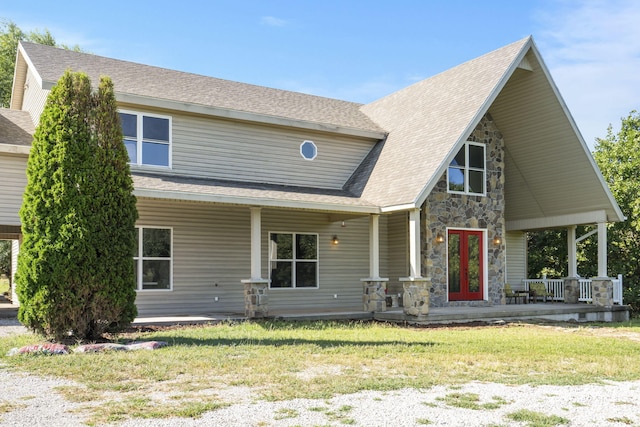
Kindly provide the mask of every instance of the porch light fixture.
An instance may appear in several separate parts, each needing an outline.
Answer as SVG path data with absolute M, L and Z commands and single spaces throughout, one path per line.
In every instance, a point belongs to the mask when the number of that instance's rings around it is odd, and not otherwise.
M 500 245 L 502 242 L 501 237 L 499 235 L 495 235 L 493 241 L 494 245 Z
M 443 235 L 439 234 L 436 237 L 436 242 L 439 243 L 444 243 L 445 240 Z
M 337 235 L 334 235 L 331 240 L 331 243 L 334 245 L 338 245 L 339 243 L 339 239 Z

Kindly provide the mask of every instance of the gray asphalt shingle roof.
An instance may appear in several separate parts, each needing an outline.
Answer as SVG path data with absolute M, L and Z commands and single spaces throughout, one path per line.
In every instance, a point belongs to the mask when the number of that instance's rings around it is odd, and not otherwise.
M 33 138 L 34 129 L 34 125 L 31 119 L 30 115 L 27 111 L 13 110 L 2 108 L 0 108 L 0 144 L 7 144 L 25 146 L 30 146 Z
M 447 159 L 486 111 L 517 60 L 528 50 L 533 40 L 528 37 L 434 76 L 366 105 L 229 81 L 23 42 L 23 47 L 43 82 L 54 84 L 67 68 L 86 72 L 96 83 L 100 75 L 108 75 L 113 79 L 117 92 L 285 118 L 377 132 L 388 132 L 387 139 L 376 146 L 347 184 L 344 192 L 331 193 L 293 188 L 280 189 L 210 181 L 193 181 L 175 178 L 140 175 L 135 176 L 136 188 L 161 191 L 230 195 L 234 192 L 243 197 L 277 199 L 284 201 L 331 203 L 353 206 L 382 207 L 414 204 L 446 169 Z
M 445 162 L 448 156 L 455 148 L 458 141 L 468 138 L 468 134 L 481 118 L 483 108 L 488 109 L 488 103 L 519 55 L 528 47 L 532 38 L 528 37 L 460 65 L 361 107 L 361 110 L 388 132 L 387 140 L 361 197 L 381 206 L 393 206 L 416 202 L 430 181 L 439 179 L 446 167 Z
M 93 82 L 97 84 L 101 75 L 108 75 L 113 81 L 117 92 L 121 93 L 198 105 L 208 106 L 269 116 L 317 123 L 376 132 L 381 132 L 381 128 L 359 110 L 361 104 L 300 93 L 247 84 L 104 57 L 26 42 L 20 42 L 43 81 L 52 84 L 56 83 L 67 68 L 87 73 Z

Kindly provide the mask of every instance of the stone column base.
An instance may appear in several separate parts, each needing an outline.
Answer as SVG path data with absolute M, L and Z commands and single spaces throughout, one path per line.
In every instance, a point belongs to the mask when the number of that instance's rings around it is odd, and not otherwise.
M 592 303 L 596 306 L 606 306 L 608 307 L 613 306 L 613 283 L 611 278 L 603 277 L 599 277 L 597 278 L 593 278 L 591 283 L 592 291 Z
M 360 280 L 363 282 L 363 311 L 368 312 L 382 312 L 386 311 L 386 286 L 387 278 L 368 278 Z
M 429 314 L 429 305 L 431 281 L 431 278 L 419 278 L 409 277 L 399 279 L 403 284 L 404 293 L 403 296 L 403 310 L 405 315 L 416 316 L 423 316 Z
M 577 304 L 579 301 L 580 287 L 578 278 L 565 278 L 563 284 L 564 282 L 564 304 Z
M 242 280 L 244 287 L 245 315 L 248 318 L 259 318 L 268 316 L 268 290 L 269 280 L 261 279 L 250 279 L 246 280 Z

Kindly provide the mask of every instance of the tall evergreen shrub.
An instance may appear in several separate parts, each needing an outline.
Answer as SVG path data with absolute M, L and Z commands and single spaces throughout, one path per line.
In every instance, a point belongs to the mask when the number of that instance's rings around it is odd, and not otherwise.
M 20 307 L 17 318 L 26 326 L 52 339 L 61 340 L 71 337 L 82 340 L 98 339 L 104 332 L 123 328 L 135 318 L 135 279 L 132 255 L 135 247 L 135 221 L 137 217 L 132 183 L 115 102 L 112 82 L 104 77 L 96 94 L 92 92 L 90 80 L 86 74 L 67 71 L 51 91 L 35 133 L 27 168 L 27 184 L 20 213 L 23 235 L 16 280 Z

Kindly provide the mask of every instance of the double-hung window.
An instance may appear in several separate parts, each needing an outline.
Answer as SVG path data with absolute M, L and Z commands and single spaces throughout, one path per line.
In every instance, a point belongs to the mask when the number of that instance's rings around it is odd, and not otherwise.
M 171 167 L 171 117 L 152 114 L 142 113 L 127 111 L 120 111 L 120 117 L 124 139 L 124 142 L 128 152 L 131 164 L 136 165 L 144 165 L 164 167 Z
M 448 184 L 448 191 L 451 193 L 457 193 L 475 195 L 485 195 L 486 189 L 486 173 L 485 150 L 486 145 L 467 141 L 459 151 L 451 162 L 449 166 L 447 174 Z
M 137 227 L 138 234 L 138 238 L 134 256 L 136 276 L 137 290 L 172 290 L 172 228 L 144 227 Z
M 269 248 L 270 272 L 270 288 L 318 288 L 318 234 L 290 233 L 279 233 L 270 233 Z

